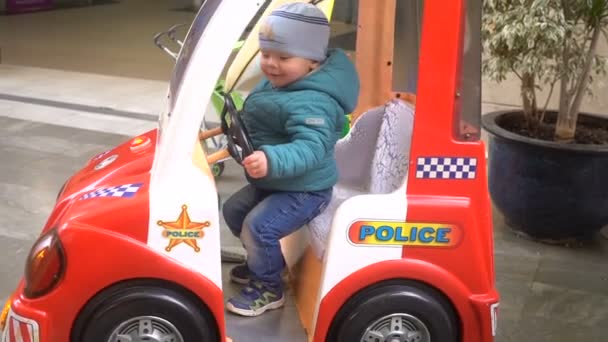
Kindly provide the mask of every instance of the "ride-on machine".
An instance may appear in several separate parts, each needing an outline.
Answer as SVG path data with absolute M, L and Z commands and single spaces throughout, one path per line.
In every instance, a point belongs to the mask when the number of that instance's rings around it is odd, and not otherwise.
M 488 342 L 495 336 L 498 299 L 494 277 L 491 213 L 487 188 L 485 149 L 480 137 L 480 0 L 428 0 L 424 1 L 360 0 L 356 55 L 362 85 L 360 99 L 351 130 L 335 147 L 340 177 L 329 206 L 309 224 L 281 241 L 301 323 L 311 341 Z M 1 319 L 2 342 L 121 342 L 132 341 L 179 342 L 224 341 L 227 337 L 221 273 L 218 194 L 211 166 L 229 156 L 239 162 L 253 150 L 230 94 L 261 77 L 256 63 L 258 20 L 278 6 L 291 0 L 206 0 L 194 20 L 180 50 L 169 86 L 167 107 L 160 116 L 157 128 L 96 156 L 63 185 L 54 208 L 28 256 L 23 278 L 5 305 Z M 227 67 L 221 127 L 198 131 L 223 68 Z M 227 138 L 227 149 L 207 154 L 201 141 L 222 134 Z M 399 18 L 409 10 L 419 11 L 419 25 L 404 31 Z M 334 0 L 311 1 L 331 17 Z M 242 38 L 244 44 L 235 54 L 232 47 Z M 247 26 L 254 27 L 246 38 L 242 36 Z

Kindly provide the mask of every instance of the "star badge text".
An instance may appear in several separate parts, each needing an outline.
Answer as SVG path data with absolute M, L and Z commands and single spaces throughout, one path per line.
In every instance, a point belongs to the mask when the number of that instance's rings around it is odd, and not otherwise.
M 197 244 L 197 240 L 204 237 L 203 228 L 210 227 L 210 221 L 200 222 L 191 222 L 187 209 L 187 205 L 183 204 L 182 206 L 182 210 L 176 221 L 170 222 L 166 222 L 161 220 L 157 221 L 157 224 L 165 229 L 163 232 L 163 237 L 170 239 L 169 243 L 165 249 L 168 253 L 177 245 L 184 243 L 194 249 L 195 253 L 201 251 Z

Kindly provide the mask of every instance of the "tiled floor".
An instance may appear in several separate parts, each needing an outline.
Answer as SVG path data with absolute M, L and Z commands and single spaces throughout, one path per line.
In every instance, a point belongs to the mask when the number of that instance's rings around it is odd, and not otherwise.
M 95 36 L 111 11 L 91 12 L 84 8 L 50 13 L 42 13 L 9 18 L 0 16 L 0 45 L 4 57 L 0 69 L 0 216 L 0 249 L 5 253 L 1 262 L 0 299 L 9 295 L 23 272 L 23 263 L 31 245 L 51 210 L 60 185 L 91 156 L 155 126 L 158 113 L 163 109 L 166 86 L 160 64 L 171 62 L 158 50 L 123 42 L 140 38 L 125 37 L 120 49 L 95 57 L 91 51 L 76 53 L 78 44 L 87 44 L 86 40 L 71 43 L 68 36 L 63 43 L 69 57 L 53 57 L 43 62 L 40 57 L 51 44 L 34 46 L 43 39 L 33 28 L 46 20 L 52 24 L 61 21 L 69 28 L 69 11 L 74 11 L 97 19 L 88 20 L 91 40 L 96 37 L 101 51 L 112 43 L 107 36 Z M 502 297 L 497 342 L 522 341 L 530 342 L 577 341 L 602 342 L 608 340 L 608 241 L 600 237 L 587 245 L 575 248 L 546 246 L 516 237 L 505 226 L 498 212 L 494 216 L 496 280 Z M 291 301 L 286 307 L 258 318 L 247 319 L 228 315 L 228 329 L 235 342 L 258 341 L 306 341 Z M 192 15 L 188 12 L 167 10 L 168 2 L 154 2 L 139 13 L 148 20 L 138 19 L 136 37 L 148 37 L 158 27 L 162 29 Z M 224 199 L 243 183 L 242 172 L 234 163 L 229 163 L 219 182 L 220 195 Z M 140 67 L 121 65 L 128 54 L 159 54 Z M 239 244 L 224 227 L 221 238 L 226 247 L 238 249 Z M 136 11 L 142 8 L 133 5 L 137 1 L 124 1 L 125 10 Z M 113 23 L 116 30 L 128 20 L 119 15 Z M 226 297 L 238 289 L 226 282 Z M 20 58 L 35 50 L 39 57 Z M 484 112 L 495 109 L 496 105 L 484 104 Z M 225 279 L 232 264 L 226 264 L 223 268 Z M 61 37 L 58 25 L 51 32 Z M 121 66 L 108 72 L 113 63 Z M 49 40 L 57 43 L 56 36 L 50 36 Z M 76 72 L 64 71 L 73 66 Z M 159 12 L 169 12 L 163 17 Z
M 599 237 L 590 245 L 580 248 L 553 247 L 539 244 L 516 237 L 503 225 L 499 213 L 494 213 L 496 280 L 502 297 L 500 313 L 498 341 L 603 341 L 608 331 L 608 241 Z M 5 224 L 0 226 L 0 248 L 8 257 L 1 262 L 0 297 L 7 297 L 22 274 L 23 262 L 30 247 L 51 210 L 59 186 L 91 156 L 126 140 L 127 136 L 5 117 L 0 111 L 0 157 L 3 161 L 0 165 L 0 213 Z M 263 335 L 265 341 L 305 341 L 292 302 L 286 308 L 255 319 L 243 319 L 228 314 L 228 328 L 235 341 L 259 341 Z M 241 185 L 243 180 L 240 170 L 234 163 L 229 163 L 219 182 L 220 195 L 224 199 Z M 224 228 L 222 234 L 223 243 L 234 248 L 239 244 Z M 226 296 L 233 294 L 237 289 L 226 281 Z M 231 265 L 227 264 L 223 268 L 225 277 Z
M 0 225 L 0 248 L 6 257 L 0 263 L 2 277 L 0 277 L 0 298 L 6 298 L 14 289 L 23 272 L 24 262 L 31 246 L 52 209 L 57 192 L 62 183 L 95 154 L 102 152 L 126 140 L 127 136 L 106 133 L 11 118 L 0 114 L 0 157 L 3 161 L 0 165 L 0 216 L 5 224 Z M 260 341 L 250 340 L 251 336 L 267 336 L 264 341 L 305 341 L 304 333 L 299 323 L 291 298 L 285 308 L 257 318 L 243 319 L 228 315 L 228 328 L 235 341 Z M 229 162 L 219 182 L 220 196 L 224 199 L 244 182 L 242 174 L 234 162 Z M 240 244 L 223 225 L 221 242 L 231 250 L 239 250 Z M 238 288 L 230 284 L 227 273 L 232 265 L 223 266 L 226 297 L 234 295 Z

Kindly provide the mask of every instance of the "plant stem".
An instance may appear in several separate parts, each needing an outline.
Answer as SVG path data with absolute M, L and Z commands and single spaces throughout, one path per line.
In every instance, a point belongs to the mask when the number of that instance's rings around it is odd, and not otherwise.
M 577 92 L 574 101 L 570 110 L 570 115 L 578 115 L 581 103 L 589 81 L 589 76 L 593 63 L 596 53 L 601 30 L 599 23 L 594 28 L 593 35 L 591 39 L 591 44 L 588 50 L 582 74 L 577 87 Z
M 582 71 L 574 89 L 572 89 L 575 93 L 573 102 L 569 106 L 565 116 L 561 111 L 556 125 L 555 138 L 558 141 L 573 141 L 575 136 L 576 126 L 581 104 L 589 81 L 589 76 L 590 72 L 596 52 L 601 30 L 601 26 L 598 21 L 593 28 L 593 32 L 590 44 L 586 54 Z
M 550 90 L 546 100 L 539 118 L 539 124 L 542 124 L 544 121 L 545 113 L 553 93 L 555 87 L 555 83 L 558 81 L 554 79 L 550 86 Z
M 560 82 L 560 94 L 559 99 L 558 120 L 563 117 L 567 116 L 569 111 L 569 107 L 571 100 L 571 94 L 568 89 L 569 78 L 569 74 L 567 70 L 565 70 L 569 59 L 569 50 L 567 44 L 564 44 L 562 50 L 562 60 L 557 62 L 562 64 L 562 68 Z
M 532 135 L 535 135 L 538 130 L 537 109 L 536 97 L 535 88 L 535 75 L 530 73 L 524 73 L 522 76 L 521 88 L 521 92 L 523 103 L 525 120 L 529 130 Z

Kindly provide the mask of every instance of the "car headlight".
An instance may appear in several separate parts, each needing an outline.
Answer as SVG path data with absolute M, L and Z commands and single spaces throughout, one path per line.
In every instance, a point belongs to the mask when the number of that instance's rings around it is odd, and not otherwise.
M 25 282 L 24 295 L 29 298 L 36 298 L 44 295 L 51 291 L 58 283 L 65 271 L 66 261 L 62 245 L 57 233 L 56 229 L 51 229 L 40 237 L 32 247 L 26 262 L 25 273 Z

